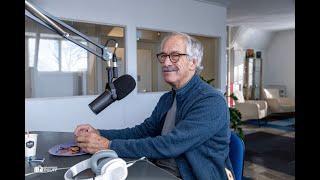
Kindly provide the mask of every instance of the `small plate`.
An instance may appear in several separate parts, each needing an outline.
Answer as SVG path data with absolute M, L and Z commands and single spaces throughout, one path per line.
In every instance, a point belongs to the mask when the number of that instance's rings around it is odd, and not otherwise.
M 53 155 L 60 156 L 76 156 L 86 154 L 88 154 L 81 149 L 77 146 L 75 142 L 72 143 L 66 143 L 57 145 L 49 149 L 48 152 Z M 69 148 L 73 147 L 77 148 L 77 147 L 80 149 L 77 151 L 73 151 Z

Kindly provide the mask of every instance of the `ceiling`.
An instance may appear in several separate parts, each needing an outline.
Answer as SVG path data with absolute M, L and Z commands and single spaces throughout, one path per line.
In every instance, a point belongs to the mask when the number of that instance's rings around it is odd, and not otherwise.
M 282 30 L 291 29 L 295 29 L 295 0 L 197 0 L 204 2 L 217 5 L 221 5 L 227 7 L 227 24 L 230 26 L 241 26 L 263 30 L 277 31 Z

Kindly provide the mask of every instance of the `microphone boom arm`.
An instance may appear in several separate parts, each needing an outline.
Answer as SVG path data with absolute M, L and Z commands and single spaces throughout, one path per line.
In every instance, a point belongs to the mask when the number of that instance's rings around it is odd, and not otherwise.
M 110 61 L 111 58 L 112 60 L 112 54 L 107 47 L 105 47 L 97 43 L 82 33 L 73 28 L 50 14 L 39 8 L 33 5 L 29 2 L 25 0 L 25 15 L 39 23 L 44 26 L 48 28 L 67 39 L 72 42 L 92 53 L 99 57 L 103 60 L 106 61 Z M 57 23 L 67 29 L 78 35 L 89 42 L 94 45 L 102 51 L 100 53 L 86 45 L 83 44 L 71 37 L 68 33 L 64 31 L 56 24 L 54 23 Z
M 117 72 L 112 72 L 112 69 L 113 69 L 117 71 L 115 62 L 114 68 L 112 68 L 111 67 L 110 59 L 116 59 L 115 52 L 116 49 L 118 45 L 118 43 L 114 40 L 116 43 L 114 53 L 112 53 L 107 47 L 107 43 L 104 47 L 91 39 L 87 36 L 68 25 L 52 15 L 41 9 L 37 7 L 29 2 L 25 0 L 25 16 L 26 16 L 32 19 L 42 25 L 55 32 L 63 37 L 79 46 L 92 53 L 103 60 L 107 62 L 107 68 L 108 82 L 113 88 L 112 83 L 112 81 L 113 77 L 117 77 Z M 87 45 L 86 45 L 71 37 L 70 35 L 57 25 L 58 24 L 61 26 L 78 35 L 87 41 L 94 45 L 99 49 L 100 49 L 100 52 L 97 51 Z

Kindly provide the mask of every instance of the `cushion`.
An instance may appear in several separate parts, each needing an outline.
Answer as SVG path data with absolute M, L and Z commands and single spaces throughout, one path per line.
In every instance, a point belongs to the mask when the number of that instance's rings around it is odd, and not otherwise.
M 279 89 L 264 89 L 265 94 L 265 98 L 270 99 L 276 99 L 280 98 L 279 91 Z

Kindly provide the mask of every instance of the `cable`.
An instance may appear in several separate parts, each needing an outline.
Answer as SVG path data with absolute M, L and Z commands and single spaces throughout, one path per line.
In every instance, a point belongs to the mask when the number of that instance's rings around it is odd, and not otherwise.
M 109 38 L 105 44 L 105 47 L 107 47 L 107 46 L 110 41 L 114 41 L 116 43 L 115 48 L 119 47 L 118 46 L 118 43 L 115 39 L 111 38 Z M 115 52 L 115 51 L 114 50 L 114 52 Z
M 108 83 L 112 83 L 113 78 L 117 78 L 118 76 L 117 62 L 116 51 L 118 46 L 118 42 L 114 39 L 113 38 L 109 38 L 105 44 L 105 47 L 107 47 L 110 41 L 114 41 L 115 43 L 114 50 L 112 54 L 112 60 L 113 66 L 111 70 L 111 65 L 109 60 L 107 66 Z
M 145 160 L 146 160 L 146 157 L 141 157 L 141 158 L 134 160 L 126 162 L 127 163 L 127 167 L 130 167 L 131 166 L 138 161 Z

